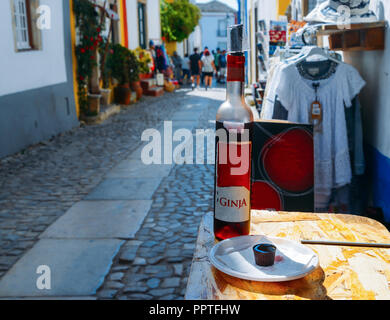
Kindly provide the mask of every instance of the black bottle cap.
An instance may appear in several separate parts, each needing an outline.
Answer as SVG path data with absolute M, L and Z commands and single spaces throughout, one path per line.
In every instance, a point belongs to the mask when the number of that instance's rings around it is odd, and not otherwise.
M 232 25 L 228 27 L 228 47 L 227 52 L 230 54 L 238 53 L 242 53 L 244 51 L 248 50 L 247 45 L 247 41 L 244 30 L 244 25 L 242 24 L 235 24 L 237 25 Z

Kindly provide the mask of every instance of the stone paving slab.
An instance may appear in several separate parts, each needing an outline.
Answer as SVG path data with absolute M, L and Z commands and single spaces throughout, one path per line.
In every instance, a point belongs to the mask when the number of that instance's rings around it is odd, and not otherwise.
M 51 296 L 56 297 L 73 296 L 89 296 L 94 295 L 102 283 L 111 266 L 113 259 L 124 241 L 111 239 L 97 240 L 67 240 L 41 239 L 18 261 L 0 281 L 0 297 L 32 297 Z M 49 266 L 51 273 L 51 290 L 46 289 L 40 290 L 37 287 L 37 280 L 40 275 L 36 273 L 37 267 L 41 265 L 45 265 Z
M 128 159 L 121 162 L 109 172 L 105 177 L 110 178 L 160 178 L 168 176 L 173 166 L 174 165 L 157 164 L 153 164 L 147 165 L 143 163 L 141 159 Z
M 202 109 L 189 109 L 187 110 L 179 111 L 174 114 L 171 120 L 175 121 L 186 120 L 198 120 L 198 119 L 204 110 Z
M 196 128 L 198 121 L 196 120 L 176 120 L 172 122 L 172 126 L 173 134 L 176 130 L 181 129 L 187 129 L 191 130 L 195 128 Z
M 101 201 L 82 201 L 75 204 L 66 214 L 61 217 L 44 232 L 40 236 L 40 238 L 56 238 L 93 239 L 112 238 L 129 239 L 133 238 L 137 231 L 138 231 L 151 207 L 152 201 L 147 200 L 114 201 L 106 200 Z
M 154 193 L 157 188 L 161 182 L 162 178 L 107 178 L 100 183 L 84 200 L 151 200 Z
M 147 143 L 142 143 L 139 147 L 132 152 L 126 159 L 135 159 L 140 160 L 141 158 L 141 154 L 143 149 Z

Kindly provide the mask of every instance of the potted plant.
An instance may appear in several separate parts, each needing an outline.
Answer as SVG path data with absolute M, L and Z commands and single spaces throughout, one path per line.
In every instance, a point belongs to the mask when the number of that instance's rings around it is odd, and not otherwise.
M 143 79 L 147 79 L 152 77 L 151 69 L 153 65 L 153 62 L 152 57 L 150 51 L 138 47 L 138 48 L 134 50 L 135 53 L 138 59 L 140 67 L 140 74 L 139 76 L 141 80 Z
M 126 105 L 130 104 L 131 95 L 130 84 L 130 67 L 132 59 L 132 53 L 127 48 L 122 46 L 119 44 L 112 45 L 111 53 L 107 60 L 107 65 L 110 70 L 112 77 L 119 83 L 114 89 L 114 98 L 116 103 Z
M 99 49 L 100 55 L 100 66 L 101 70 L 100 71 L 102 88 L 100 89 L 101 97 L 101 101 L 102 105 L 108 105 L 110 104 L 111 90 L 110 85 L 111 71 L 108 64 L 106 62 L 110 57 L 111 52 L 112 54 L 112 49 L 108 48 L 109 43 L 107 39 L 105 39 L 101 44 Z
M 129 76 L 131 87 L 131 89 L 135 91 L 137 95 L 137 100 L 139 100 L 143 94 L 143 90 L 141 86 L 139 77 L 140 73 L 141 64 L 137 56 L 135 51 L 130 51 L 129 68 Z

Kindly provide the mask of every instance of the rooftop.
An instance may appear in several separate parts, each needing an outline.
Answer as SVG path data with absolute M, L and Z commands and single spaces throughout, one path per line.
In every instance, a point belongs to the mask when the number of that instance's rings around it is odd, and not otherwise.
M 215 0 L 205 3 L 198 3 L 196 4 L 200 9 L 203 12 L 221 12 L 232 13 L 236 13 L 236 10 L 235 10 L 229 6 L 219 1 Z

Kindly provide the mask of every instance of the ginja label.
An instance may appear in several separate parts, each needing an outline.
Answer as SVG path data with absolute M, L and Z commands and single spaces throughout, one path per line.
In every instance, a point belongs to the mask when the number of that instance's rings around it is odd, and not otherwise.
M 215 218 L 227 222 L 231 222 L 235 223 L 249 220 L 250 214 L 250 192 L 247 188 L 243 187 L 216 187 L 215 208 Z

